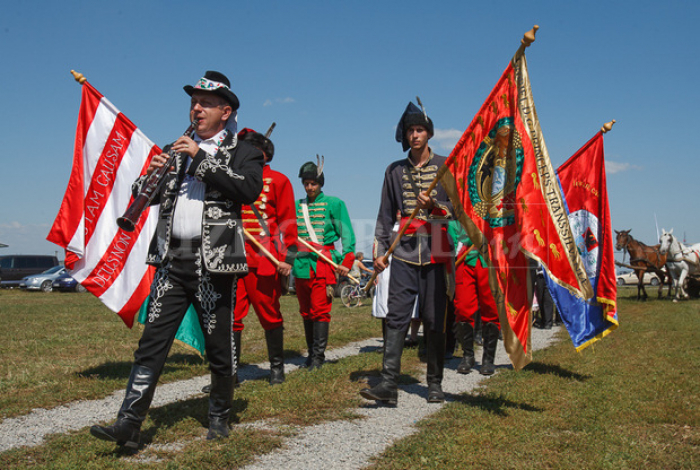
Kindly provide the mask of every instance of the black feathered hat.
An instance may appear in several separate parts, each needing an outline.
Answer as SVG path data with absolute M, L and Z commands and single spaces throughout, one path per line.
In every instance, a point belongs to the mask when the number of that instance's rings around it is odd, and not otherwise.
M 406 132 L 412 125 L 421 125 L 426 128 L 431 138 L 434 134 L 434 128 L 432 120 L 425 114 L 423 110 L 411 102 L 409 102 L 397 125 L 396 136 L 396 141 L 402 144 L 403 151 L 407 151 L 410 146 L 406 138 Z
M 310 161 L 303 164 L 299 171 L 299 177 L 302 181 L 306 180 L 310 180 L 318 182 L 323 187 L 325 180 L 323 172 L 324 161 L 324 157 L 319 158 L 317 154 L 317 159 L 318 165 Z
M 236 111 L 239 107 L 240 103 L 236 95 L 231 91 L 229 79 L 222 73 L 214 71 L 207 71 L 204 76 L 199 80 L 197 84 L 193 86 L 189 85 L 184 86 L 183 88 L 188 95 L 192 96 L 194 91 L 199 91 L 210 92 L 222 97 L 232 106 L 233 111 Z
M 273 159 L 274 153 L 274 145 L 268 137 L 249 128 L 243 128 L 238 134 L 239 140 L 248 142 L 252 145 L 265 153 L 267 157 L 267 162 L 269 162 Z

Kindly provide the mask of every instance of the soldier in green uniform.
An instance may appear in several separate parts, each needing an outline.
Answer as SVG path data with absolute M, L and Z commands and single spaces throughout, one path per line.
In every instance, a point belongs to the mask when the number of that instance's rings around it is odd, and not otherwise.
M 324 362 L 329 330 L 330 316 L 336 275 L 347 276 L 354 260 L 355 237 L 346 206 L 342 199 L 324 194 L 322 190 L 324 182 L 323 166 L 320 161 L 318 165 L 310 161 L 302 165 L 299 174 L 307 196 L 296 201 L 297 226 L 299 238 L 334 262 L 337 267 L 331 265 L 309 249 L 303 243 L 299 245 L 299 250 L 293 266 L 293 272 L 300 311 L 303 318 L 306 340 L 309 353 L 306 364 L 311 370 L 320 367 Z M 342 246 L 342 252 L 335 250 L 335 243 L 340 239 Z

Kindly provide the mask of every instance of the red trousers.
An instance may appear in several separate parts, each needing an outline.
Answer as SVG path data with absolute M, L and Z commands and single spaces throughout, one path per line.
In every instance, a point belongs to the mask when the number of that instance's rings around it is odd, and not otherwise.
M 330 322 L 330 313 L 332 306 L 332 298 L 329 298 L 326 293 L 327 282 L 325 278 L 319 277 L 313 277 L 310 279 L 304 279 L 296 278 L 295 281 L 296 292 L 299 304 L 300 313 L 304 320 L 308 320 L 324 322 Z
M 474 326 L 474 317 L 477 310 L 480 310 L 482 322 L 487 323 L 487 322 L 494 323 L 500 326 L 496 304 L 490 289 L 488 278 L 489 273 L 487 268 L 482 265 L 480 260 L 477 260 L 476 266 L 472 267 L 464 263 L 456 267 L 456 274 L 455 297 L 454 301 L 456 322 L 469 322 L 472 327 Z
M 269 331 L 277 328 L 283 325 L 283 319 L 280 310 L 280 304 L 279 300 L 281 293 L 280 281 L 277 273 L 270 276 L 258 276 L 255 269 L 252 269 L 247 276 L 239 279 L 237 284 L 236 303 L 234 310 L 234 318 L 233 331 L 240 331 L 244 329 L 243 320 L 248 314 L 249 306 L 252 305 L 264 330 Z

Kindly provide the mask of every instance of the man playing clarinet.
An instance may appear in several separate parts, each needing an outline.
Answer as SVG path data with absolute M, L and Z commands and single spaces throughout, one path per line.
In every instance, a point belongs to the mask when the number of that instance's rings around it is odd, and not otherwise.
M 228 423 L 233 397 L 233 378 L 236 371 L 235 347 L 232 330 L 236 280 L 248 272 L 241 221 L 241 204 L 249 204 L 256 200 L 262 188 L 263 153 L 245 142 L 239 141 L 236 131 L 239 100 L 231 90 L 228 78 L 219 72 L 208 71 L 195 86 L 185 86 L 184 90 L 191 98 L 188 120 L 195 123 L 193 136 L 182 136 L 164 149 L 165 153 L 154 157 L 147 171 L 149 175 L 164 165 L 171 150 L 176 154 L 174 162 L 152 204 L 160 204 L 159 219 L 146 262 L 158 267 L 150 291 L 147 321 L 136 352 L 124 399 L 114 424 L 109 426 L 94 426 L 89 430 L 93 436 L 132 449 L 138 448 L 141 427 L 150 406 L 159 377 L 179 326 L 190 304 L 194 306 L 204 333 L 206 353 L 210 364 L 212 384 L 209 400 L 209 427 L 207 439 L 228 437 Z M 134 194 L 141 192 L 146 177 L 141 177 L 134 185 Z

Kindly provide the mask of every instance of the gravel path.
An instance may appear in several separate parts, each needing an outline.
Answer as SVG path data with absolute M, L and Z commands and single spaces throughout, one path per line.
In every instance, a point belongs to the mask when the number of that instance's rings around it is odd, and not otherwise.
M 421 383 L 400 387 L 397 407 L 378 406 L 371 401 L 355 411 L 366 418 L 361 420 L 331 422 L 299 429 L 299 433 L 293 438 L 288 440 L 280 450 L 260 456 L 255 463 L 242 468 L 249 470 L 280 468 L 287 470 L 325 470 L 330 468 L 334 470 L 359 469 L 369 464 L 371 458 L 381 453 L 395 441 L 416 432 L 415 423 L 442 408 L 443 404 L 430 404 L 426 402 L 427 390 L 424 376 Z M 446 403 L 453 401 L 455 395 L 472 390 L 488 378 L 479 374 L 476 370 L 467 375 L 458 374 L 455 370 L 462 357 L 446 361 L 442 388 L 447 395 Z M 532 329 L 532 350 L 542 349 L 549 345 L 560 327 L 556 327 L 551 330 Z M 495 362 L 497 369 L 512 367 L 500 340 Z M 480 363 L 481 351 L 477 350 L 477 370 Z
M 414 423 L 439 410 L 444 404 L 429 404 L 425 401 L 427 390 L 423 382 L 401 387 L 399 394 L 399 403 L 396 408 L 377 406 L 371 401 L 355 411 L 366 419 L 350 421 L 338 421 L 297 429 L 298 433 L 279 450 L 262 456 L 246 469 L 263 469 L 276 468 L 312 470 L 332 468 L 336 470 L 361 468 L 369 463 L 370 458 L 384 451 L 392 442 L 415 432 Z M 78 430 L 99 422 L 113 420 L 124 396 L 123 389 L 101 400 L 79 401 L 51 409 L 36 409 L 24 416 L 4 420 L 0 425 L 0 453 L 16 447 L 41 445 L 48 434 Z M 152 406 L 158 407 L 174 402 L 201 396 L 201 388 L 209 382 L 209 375 L 158 386 Z M 475 371 L 467 375 L 456 374 L 455 370 L 460 359 L 456 358 L 446 362 L 443 386 L 448 403 L 454 399 L 449 394 L 459 394 L 473 389 L 483 380 L 489 380 Z M 370 339 L 327 351 L 327 360 L 335 360 L 358 354 L 362 351 L 381 347 L 381 339 Z M 549 331 L 533 329 L 532 336 L 533 351 L 549 346 L 558 328 Z M 269 373 L 269 365 L 264 363 L 244 367 L 238 372 L 243 380 L 250 380 L 265 376 Z M 495 361 L 498 368 L 511 367 L 500 341 Z M 294 372 L 306 359 L 299 357 L 286 363 L 286 373 Z M 267 423 L 252 423 L 247 425 L 267 427 Z M 477 350 L 477 360 L 481 356 Z

